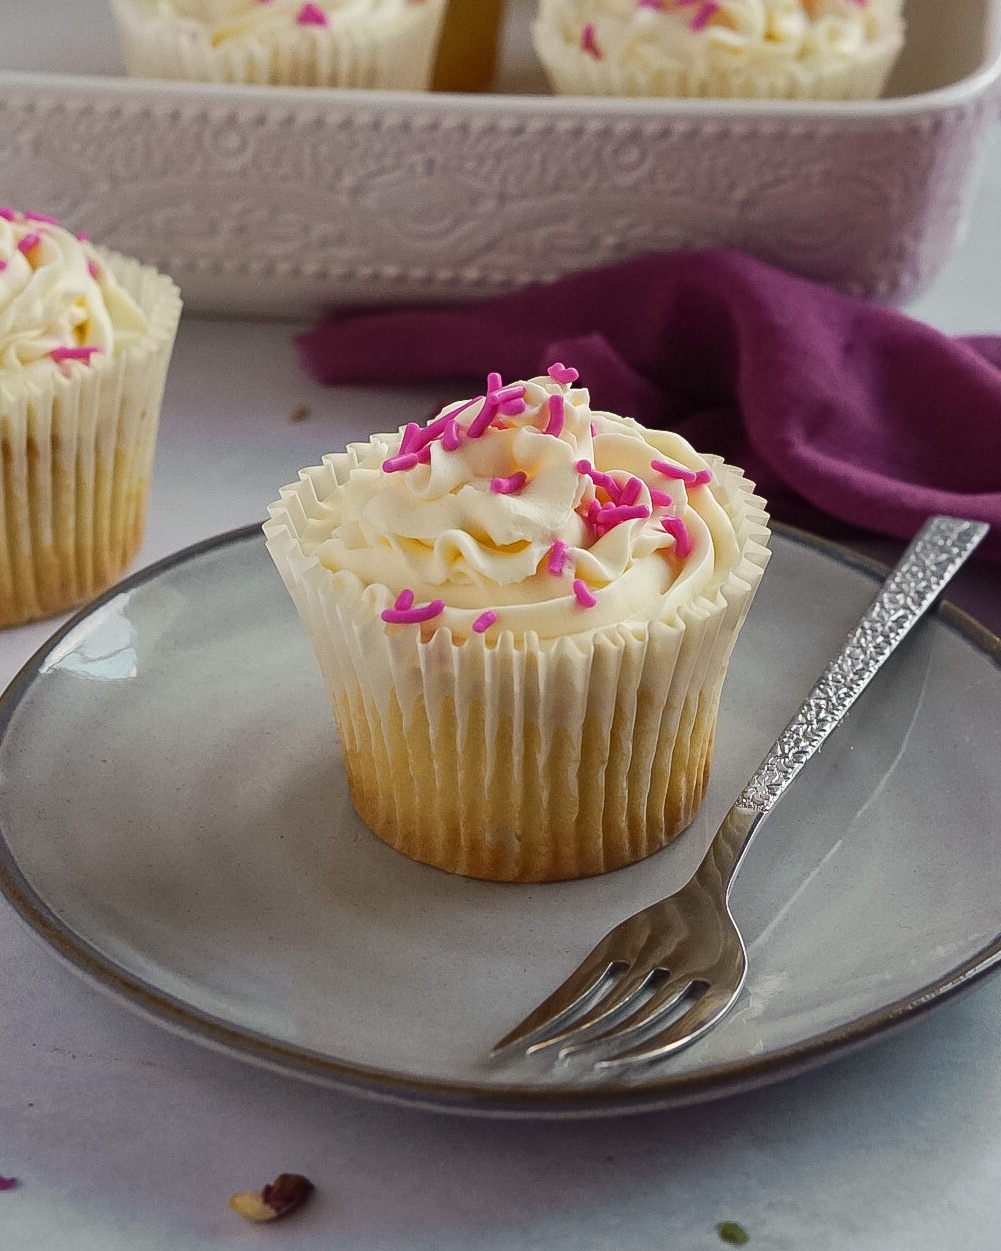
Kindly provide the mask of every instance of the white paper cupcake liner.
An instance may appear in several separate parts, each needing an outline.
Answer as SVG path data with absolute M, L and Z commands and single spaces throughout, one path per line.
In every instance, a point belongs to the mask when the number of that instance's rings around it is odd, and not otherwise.
M 428 0 L 406 6 L 394 22 L 373 21 L 370 27 L 293 25 L 286 32 L 263 39 L 235 38 L 213 47 L 205 26 L 197 20 L 159 15 L 152 0 L 112 0 L 123 56 L 130 76 L 236 84 L 423 90 L 429 87 L 447 0 Z
M 862 100 L 880 97 L 903 45 L 904 27 L 902 17 L 883 39 L 871 43 L 849 62 L 814 66 L 792 61 L 776 65 L 773 70 L 751 69 L 736 60 L 732 67 L 690 66 L 668 62 L 620 65 L 613 57 L 599 59 L 566 41 L 563 32 L 563 0 L 544 1 L 532 29 L 533 45 L 555 94 L 590 96 L 639 96 L 684 98 Z
M 147 495 L 165 379 L 181 308 L 180 293 L 171 279 L 132 260 L 97 249 L 117 280 L 134 298 L 149 322 L 149 334 L 120 355 L 94 356 L 89 364 L 78 362 L 52 372 L 48 384 L 9 373 L 0 382 L 0 427 L 3 443 L 3 473 L 0 477 L 0 625 L 7 626 L 64 611 L 93 597 L 118 579 L 134 556 L 143 536 Z
M 382 839 L 410 857 L 459 874 L 508 881 L 558 880 L 601 873 L 646 857 L 676 836 L 696 813 L 708 778 L 720 691 L 732 647 L 768 559 L 766 515 L 740 471 L 715 461 L 718 488 L 736 527 L 740 557 L 713 600 L 696 598 L 672 622 L 629 623 L 551 640 L 502 632 L 493 642 L 475 634 L 458 641 L 441 625 L 387 627 L 379 613 L 392 602 L 386 587 L 364 585 L 352 572 L 332 572 L 302 550 L 301 535 L 336 479 L 327 461 L 284 491 L 265 528 L 268 546 L 312 640 L 338 725 L 352 795 L 360 815 Z

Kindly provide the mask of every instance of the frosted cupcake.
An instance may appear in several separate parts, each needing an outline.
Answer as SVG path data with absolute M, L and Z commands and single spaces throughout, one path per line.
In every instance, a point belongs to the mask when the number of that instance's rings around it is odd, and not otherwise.
M 447 0 L 139 0 L 112 0 L 127 70 L 133 76 L 229 83 L 422 90 L 428 87 Z
M 902 0 L 540 0 L 533 36 L 536 51 L 556 92 L 570 95 L 846 99 L 871 99 L 881 94 L 904 41 Z
M 693 818 L 707 784 L 720 691 L 729 656 L 767 560 L 766 514 L 739 470 L 696 452 L 676 434 L 646 430 L 629 419 L 593 410 L 574 370 L 554 364 L 548 375 L 508 386 L 491 374 L 484 394 L 446 409 L 434 420 L 333 453 L 283 490 L 265 526 L 268 546 L 309 632 L 331 697 L 353 798 L 360 815 L 383 840 L 415 859 L 458 873 L 497 880 L 538 881 L 598 874 L 646 857 L 674 838 Z
M 105 589 L 121 575 L 137 551 L 144 529 L 147 493 L 165 378 L 181 308 L 179 291 L 170 279 L 136 262 L 95 247 L 58 225 L 51 217 L 0 208 L 0 425 L 3 435 L 3 474 L 0 480 L 0 625 L 8 626 L 69 609 Z

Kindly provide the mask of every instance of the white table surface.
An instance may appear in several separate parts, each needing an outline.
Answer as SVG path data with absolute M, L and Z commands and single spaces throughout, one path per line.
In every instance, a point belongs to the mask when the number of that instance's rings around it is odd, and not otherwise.
M 737 1220 L 750 1232 L 750 1247 L 781 1251 L 937 1251 L 1001 1247 L 997 1198 L 1001 1181 L 1001 980 L 989 979 L 895 1035 L 820 1070 L 746 1095 L 674 1112 L 573 1123 L 470 1120 L 394 1107 L 265 1073 L 174 1036 L 109 1001 L 61 966 L 0 901 L 0 1176 L 19 1178 L 18 1188 L 0 1192 L 0 1246 L 7 1251 L 205 1251 L 227 1247 L 458 1251 L 655 1251 L 722 1247 L 716 1223 Z M 291 350 L 292 325 L 184 319 L 167 387 L 146 539 L 137 568 L 206 536 L 260 520 L 277 487 L 326 450 L 401 420 L 400 397 L 389 392 L 321 389 L 302 375 Z M 1001 133 L 988 148 L 967 237 L 952 262 L 909 311 L 950 332 L 1001 332 Z M 282 1171 L 302 1171 L 319 1187 L 309 1207 L 279 1226 L 251 1226 L 226 1207 L 231 1192 L 260 1186 Z M 0 685 L 9 680 L 58 622 L 0 633 Z M 1001 630 L 997 572 L 981 569 L 959 591 L 996 630 Z M 421 412 L 440 396 L 430 389 L 413 395 Z M 294 425 L 289 416 L 298 404 L 309 405 L 309 419 Z

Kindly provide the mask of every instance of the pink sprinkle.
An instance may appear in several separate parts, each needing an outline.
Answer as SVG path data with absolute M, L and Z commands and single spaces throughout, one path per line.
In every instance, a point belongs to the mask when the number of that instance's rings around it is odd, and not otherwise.
M 630 506 L 635 504 L 642 494 L 643 484 L 641 480 L 634 476 L 629 478 L 621 490 L 619 504 L 626 506 Z
M 39 213 L 29 211 L 25 211 L 23 215 L 24 219 L 54 226 L 59 226 L 59 221 L 54 217 Z
M 572 587 L 574 594 L 580 606 L 587 608 L 594 607 L 597 602 L 595 597 L 582 579 L 578 578 L 573 581 Z
M 406 452 L 387 458 L 383 463 L 382 467 L 384 472 L 389 473 L 408 470 L 419 463 L 419 455 L 414 452 Z
M 613 526 L 627 520 L 638 519 L 648 519 L 651 515 L 651 510 L 643 504 L 635 504 L 631 505 L 621 505 L 605 507 L 602 511 L 602 517 L 607 519 Z
M 16 246 L 25 255 L 40 243 L 42 237 L 38 234 L 33 232 L 23 236 Z
M 602 54 L 595 37 L 596 31 L 595 23 L 589 22 L 584 27 L 582 31 L 580 45 L 582 51 L 598 60 L 602 59 Z
M 597 434 L 597 430 L 596 423 L 592 420 L 589 424 L 590 433 L 593 439 Z
M 78 232 L 76 235 L 77 241 L 85 243 L 90 241 L 90 235 L 86 232 Z
M 8 266 L 8 262 L 0 257 L 0 272 L 4 271 Z
M 489 392 L 483 399 L 483 403 L 479 413 L 472 419 L 466 429 L 466 435 L 470 438 L 478 438 L 482 436 L 490 425 L 496 415 L 498 407 L 495 392 Z
M 400 450 L 400 454 L 415 454 L 419 450 L 418 445 L 418 441 L 422 433 L 422 429 L 416 422 L 411 422 L 407 424 L 401 439 Z
M 7 207 L 0 207 L 0 218 L 9 222 L 17 221 L 17 213 L 13 210 Z
M 563 385 L 569 385 L 578 380 L 579 374 L 577 370 L 572 367 L 564 366 L 562 362 L 555 362 L 547 371 L 548 375 L 555 381 Z
M 652 504 L 656 507 L 671 507 L 673 504 L 673 498 L 667 493 L 654 488 L 649 488 L 650 496 Z
M 488 393 L 498 391 L 503 387 L 503 382 L 501 374 L 492 370 L 487 376 L 487 389 Z
M 462 439 L 462 429 L 456 419 L 463 412 L 484 397 L 474 397 L 447 411 L 426 426 L 417 442 L 418 447 L 423 448 L 440 437 L 443 447 L 448 451 L 456 451 Z
M 420 463 L 429 463 L 431 455 L 430 444 L 435 438 L 425 438 L 426 431 L 416 423 L 408 423 L 401 440 L 400 455 L 416 455 Z
M 81 360 L 89 364 L 92 355 L 102 350 L 96 346 L 86 346 L 70 347 L 66 346 L 53 349 L 50 354 L 51 359 L 58 364 L 68 360 Z
M 686 486 L 693 487 L 705 485 L 712 480 L 712 472 L 708 470 L 693 471 L 673 463 L 662 461 L 651 461 L 651 468 L 669 478 L 682 481 Z
M 508 495 L 520 492 L 524 487 L 527 481 L 527 474 L 523 471 L 518 471 L 507 477 L 496 477 L 491 480 L 490 488 L 493 493 Z
M 447 424 L 443 433 L 441 442 L 446 451 L 453 452 L 459 448 L 462 438 L 462 428 L 453 417 Z
M 92 259 L 88 261 L 88 271 L 90 275 L 95 281 L 99 281 L 101 277 L 101 271 L 99 266 L 95 260 Z
M 548 402 L 549 418 L 544 433 L 558 438 L 564 428 L 565 418 L 565 403 L 563 395 L 550 395 Z
M 690 22 L 690 29 L 696 32 L 702 30 L 709 22 L 720 6 L 719 0 L 708 0 L 700 9 Z
M 662 528 L 675 539 L 675 546 L 676 554 L 682 559 L 687 558 L 691 553 L 693 545 L 689 531 L 684 521 L 679 517 L 666 517 L 661 520 Z
M 575 462 L 575 469 L 580 473 L 589 477 L 596 486 L 604 489 L 615 503 L 619 503 L 620 489 L 617 483 L 608 475 L 595 469 L 586 458 Z
M 412 443 L 406 450 L 419 451 L 443 435 L 450 422 L 454 420 L 455 412 L 460 412 L 472 402 L 471 400 L 457 410 L 451 411 L 440 416 L 422 428 L 418 427 Z
M 659 10 L 661 9 L 661 5 L 660 0 L 637 0 L 637 8 L 649 8 Z
M 593 526 L 597 525 L 598 519 L 602 511 L 602 506 L 596 498 L 592 498 L 589 502 L 582 516 L 587 523 Z
M 568 545 L 564 540 L 557 539 L 550 550 L 546 565 L 547 573 L 559 577 L 564 573 L 568 552 Z
M 483 633 L 491 627 L 497 620 L 497 613 L 488 610 L 481 614 L 474 622 L 472 626 L 473 631 L 479 633 Z
M 386 622 L 392 624 L 413 624 L 431 620 L 441 614 L 445 607 L 444 600 L 434 600 L 423 606 L 413 607 L 413 591 L 405 590 L 400 594 L 393 608 L 384 610 L 381 614 L 381 618 Z
M 526 406 L 524 399 L 525 389 L 524 385 L 513 384 L 506 387 L 501 386 L 489 389 L 497 403 L 499 412 L 505 416 L 515 416 L 525 412 Z M 491 375 L 491 378 L 499 378 L 499 375 Z
M 524 398 L 518 397 L 506 400 L 499 405 L 499 412 L 504 416 L 509 417 L 518 416 L 526 411 L 527 405 Z
M 11 1191 L 18 1187 L 19 1183 L 18 1178 L 0 1176 L 0 1192 Z
M 297 15 L 296 20 L 298 24 L 303 25 L 328 26 L 328 20 L 326 14 L 316 5 L 312 3 L 305 3 Z
M 637 504 L 632 506 L 608 505 L 601 509 L 594 518 L 594 524 L 599 533 L 603 534 L 626 521 L 636 519 L 647 520 L 651 515 L 650 511 L 646 506 Z

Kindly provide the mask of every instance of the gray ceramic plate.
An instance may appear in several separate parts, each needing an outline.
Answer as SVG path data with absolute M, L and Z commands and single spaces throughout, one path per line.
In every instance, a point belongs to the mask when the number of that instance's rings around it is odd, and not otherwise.
M 19 914 L 70 964 L 106 990 L 169 1027 L 238 1056 L 324 1083 L 425 1106 L 491 1115 L 569 1116 L 664 1107 L 716 1096 L 790 1074 L 855 1047 L 965 986 L 1001 958 L 999 642 L 951 610 L 929 620 L 902 650 L 763 829 L 734 891 L 735 912 L 750 944 L 750 975 L 739 1006 L 713 1034 L 675 1059 L 624 1081 L 542 1062 L 490 1063 L 489 1046 L 545 994 L 613 922 L 685 881 L 728 805 L 873 594 L 874 573 L 831 548 L 784 531 L 732 663 L 719 727 L 714 780 L 699 820 L 675 845 L 644 863 L 598 879 L 539 887 L 465 881 L 408 861 L 382 845 L 355 816 L 346 789 L 333 726 L 310 648 L 255 528 L 202 544 L 137 575 L 68 624 L 24 669 L 0 703 L 0 885 Z

